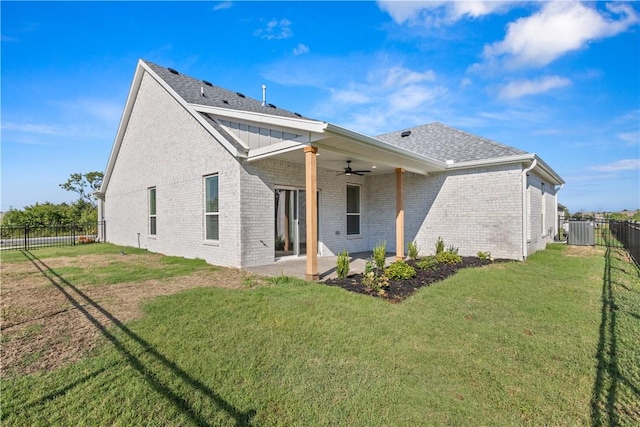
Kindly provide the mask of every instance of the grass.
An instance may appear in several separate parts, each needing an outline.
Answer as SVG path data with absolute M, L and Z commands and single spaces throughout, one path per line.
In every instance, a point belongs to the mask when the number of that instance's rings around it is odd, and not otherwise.
M 87 264 L 86 259 L 63 266 L 52 268 L 44 272 L 46 276 L 54 280 L 58 277 L 62 277 L 66 280 L 77 285 L 100 285 L 165 279 L 190 274 L 200 270 L 216 270 L 202 259 L 189 259 L 152 254 L 143 249 L 127 248 L 105 243 L 94 244 L 71 247 L 59 247 L 38 249 L 33 251 L 39 259 L 72 258 L 78 254 L 101 256 L 95 259 L 100 265 Z M 22 251 L 4 251 L 2 255 L 2 262 L 30 262 L 30 258 Z
M 2 425 L 473 425 L 637 425 L 640 421 L 640 278 L 637 268 L 623 260 L 622 251 L 594 251 L 575 257 L 567 246 L 555 245 L 521 263 L 497 264 L 485 268 L 464 270 L 398 304 L 285 277 L 273 279 L 268 285 L 241 289 L 199 288 L 155 299 L 145 306 L 145 318 L 125 324 L 114 319 L 115 327 L 101 330 L 105 344 L 91 357 L 56 371 L 2 379 Z M 98 303 L 88 298 L 80 302 L 100 309 Z M 72 287 L 75 282 L 60 272 Z

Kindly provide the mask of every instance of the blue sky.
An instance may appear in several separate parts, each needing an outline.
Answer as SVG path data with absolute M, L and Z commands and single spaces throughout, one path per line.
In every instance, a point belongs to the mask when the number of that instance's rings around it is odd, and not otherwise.
M 262 83 L 268 85 L 268 101 L 283 108 L 372 135 L 438 121 L 539 155 L 567 181 L 558 197 L 571 211 L 640 209 L 640 2 L 599 2 L 355 2 L 0 2 L 1 6 L 1 209 L 19 208 L 39 202 L 73 201 L 75 196 L 57 187 L 73 172 L 86 172 L 105 168 L 139 57 L 260 99 Z

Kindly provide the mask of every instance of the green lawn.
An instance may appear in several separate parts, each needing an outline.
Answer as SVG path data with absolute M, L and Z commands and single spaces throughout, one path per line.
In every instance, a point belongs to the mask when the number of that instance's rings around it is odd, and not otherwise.
M 2 378 L 2 425 L 177 425 L 391 425 L 640 425 L 640 275 L 635 267 L 622 259 L 622 252 L 584 251 L 578 256 L 567 246 L 553 245 L 522 263 L 496 264 L 485 268 L 464 270 L 396 305 L 336 288 L 292 280 L 241 290 L 202 288 L 156 299 L 145 306 L 145 318 L 103 330 L 104 344 L 90 357 L 54 372 Z M 76 279 L 65 278 L 67 287 L 84 276 L 74 271 Z M 79 303 L 96 306 L 96 302 L 87 298 Z

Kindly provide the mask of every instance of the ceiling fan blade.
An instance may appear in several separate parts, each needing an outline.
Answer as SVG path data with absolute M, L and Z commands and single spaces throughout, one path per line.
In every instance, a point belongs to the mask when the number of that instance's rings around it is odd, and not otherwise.
M 368 170 L 359 170 L 355 171 L 351 171 L 354 173 L 369 173 L 372 171 Z

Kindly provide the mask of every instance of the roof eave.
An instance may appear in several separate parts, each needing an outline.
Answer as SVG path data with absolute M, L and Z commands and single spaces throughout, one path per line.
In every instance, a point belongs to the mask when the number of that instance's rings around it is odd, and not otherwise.
M 283 127 L 321 133 L 323 131 L 325 123 L 320 121 L 300 118 L 285 117 L 263 113 L 246 111 L 227 108 L 216 107 L 199 104 L 187 104 L 196 111 L 210 114 L 243 120 Z
M 560 185 L 564 184 L 564 180 L 547 164 L 538 156 L 534 153 L 525 153 L 525 154 L 495 158 L 484 159 L 454 163 L 445 165 L 447 170 L 465 169 L 488 166 L 495 166 L 513 164 L 526 164 L 528 167 L 535 160 L 537 161 L 536 168 L 541 170 L 554 183 L 552 184 Z
M 324 129 L 326 133 L 348 138 L 348 139 L 355 140 L 370 146 L 416 161 L 423 163 L 429 169 L 433 171 L 441 171 L 446 169 L 446 164 L 437 160 L 420 155 L 387 143 L 376 138 L 373 138 L 359 133 L 330 123 L 326 123 Z
M 119 153 L 124 136 L 135 102 L 145 70 L 143 61 L 139 59 L 134 75 L 133 82 L 130 89 L 120 121 L 112 148 L 99 192 L 104 194 L 106 192 L 115 163 Z

